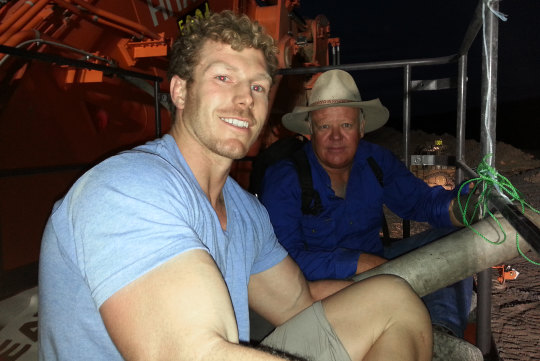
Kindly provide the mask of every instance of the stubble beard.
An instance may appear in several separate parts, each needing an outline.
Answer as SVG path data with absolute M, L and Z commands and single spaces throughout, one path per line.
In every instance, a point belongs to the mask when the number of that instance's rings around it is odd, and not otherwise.
M 243 158 L 247 153 L 252 144 L 254 143 L 258 136 L 254 137 L 250 143 L 246 145 L 238 139 L 223 139 L 219 137 L 219 134 L 214 134 L 211 128 L 212 124 L 207 123 L 205 124 L 202 120 L 200 109 L 202 109 L 201 100 L 200 102 L 201 97 L 196 97 L 192 92 L 188 92 L 183 115 L 185 119 L 189 119 L 191 131 L 197 141 L 211 152 L 218 155 L 229 159 L 236 160 Z M 252 118 L 251 113 L 248 117 Z M 261 129 L 260 128 L 258 132 L 259 134 Z

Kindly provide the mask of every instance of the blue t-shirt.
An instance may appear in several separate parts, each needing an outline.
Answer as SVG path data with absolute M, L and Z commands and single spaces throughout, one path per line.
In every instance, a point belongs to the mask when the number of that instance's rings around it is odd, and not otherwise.
M 323 212 L 316 216 L 303 214 L 301 210 L 301 191 L 297 172 L 291 160 L 284 160 L 268 168 L 264 177 L 260 199 L 267 209 L 279 240 L 299 266 L 308 280 L 329 279 L 345 279 L 355 274 L 360 253 L 383 255 L 383 248 L 379 233 L 382 225 L 383 205 L 385 205 L 401 218 L 423 222 L 427 222 L 436 227 L 452 227 L 448 211 L 449 203 L 456 193 L 440 187 L 430 187 L 424 182 L 413 175 L 398 158 L 385 148 L 362 140 L 357 148 L 347 186 L 345 199 L 336 196 L 331 187 L 330 178 L 317 159 L 310 142 L 303 147 L 310 165 L 314 188 L 320 194 Z M 371 156 L 382 170 L 384 187 L 381 186 L 367 160 Z
M 205 250 L 213 257 L 225 280 L 232 300 L 241 341 L 249 341 L 249 322 L 247 288 L 250 276 L 272 267 L 285 258 L 286 252 L 277 241 L 265 209 L 256 198 L 246 192 L 232 179 L 228 178 L 223 190 L 227 213 L 227 230 L 223 232 L 218 218 L 171 136 L 166 136 L 110 158 L 93 168 L 77 181 L 64 198 L 56 203 L 44 233 L 40 258 L 39 295 L 39 322 L 40 358 L 48 360 L 56 359 L 121 360 L 121 356 L 109 337 L 99 314 L 99 307 L 112 295 L 123 287 L 182 252 L 195 249 Z

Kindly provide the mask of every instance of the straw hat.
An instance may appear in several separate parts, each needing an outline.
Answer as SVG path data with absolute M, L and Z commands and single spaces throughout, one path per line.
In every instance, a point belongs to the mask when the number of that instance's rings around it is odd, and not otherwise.
M 296 106 L 291 113 L 285 114 L 282 119 L 283 125 L 288 129 L 294 132 L 302 134 L 312 134 L 308 122 L 308 112 L 329 107 L 349 107 L 362 108 L 365 120 L 365 132 L 371 132 L 383 126 L 387 121 L 389 117 L 389 112 L 387 108 L 383 106 L 378 98 L 367 101 L 362 101 L 359 91 L 354 80 L 350 74 L 342 70 L 330 70 L 320 75 L 313 87 L 309 97 L 308 106 Z

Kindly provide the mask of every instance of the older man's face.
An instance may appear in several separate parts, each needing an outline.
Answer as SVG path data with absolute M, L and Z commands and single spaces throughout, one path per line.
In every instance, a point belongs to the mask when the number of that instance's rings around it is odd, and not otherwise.
M 324 169 L 329 171 L 346 169 L 351 167 L 357 147 L 364 134 L 364 120 L 359 121 L 359 109 L 350 107 L 330 107 L 317 110 L 311 112 L 312 144 L 316 155 Z

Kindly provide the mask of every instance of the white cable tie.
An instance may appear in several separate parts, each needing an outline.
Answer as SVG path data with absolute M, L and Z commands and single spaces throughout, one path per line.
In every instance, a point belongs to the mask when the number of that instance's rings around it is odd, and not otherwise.
M 491 3 L 495 1 L 500 1 L 498 0 L 489 0 L 487 3 L 487 5 L 491 12 L 501 20 L 503 21 L 507 21 L 507 15 L 497 10 L 494 10 L 491 5 Z

